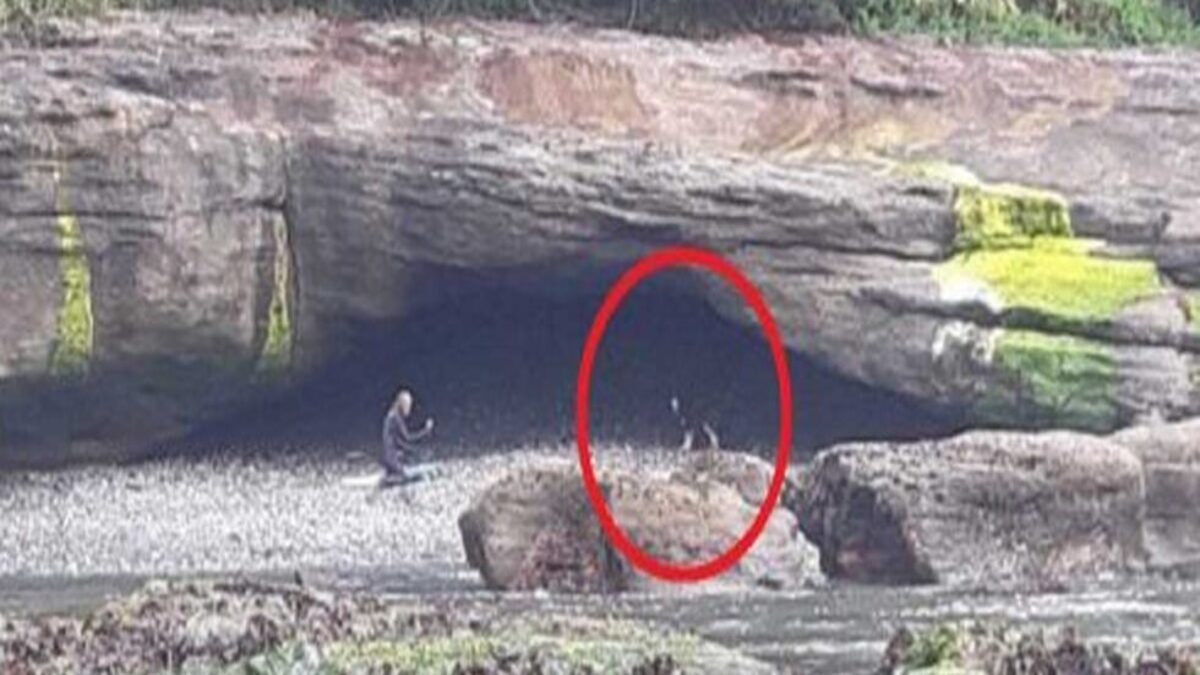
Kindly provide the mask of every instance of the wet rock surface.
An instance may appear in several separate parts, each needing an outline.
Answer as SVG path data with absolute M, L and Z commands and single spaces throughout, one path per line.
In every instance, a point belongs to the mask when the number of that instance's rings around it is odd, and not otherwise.
M 1103 438 L 1065 432 L 1026 434 L 1006 432 L 970 432 L 948 440 L 910 444 L 848 444 L 822 453 L 803 474 L 797 511 L 803 532 L 820 548 L 822 569 L 832 577 L 876 583 L 941 583 L 978 584 L 994 589 L 1009 584 L 1027 587 L 1049 587 L 1079 579 L 1135 571 L 1144 564 L 1143 523 L 1145 493 L 1141 462 L 1129 449 Z
M 678 673 L 775 673 L 772 667 L 700 639 L 629 622 L 574 617 L 523 619 L 508 617 L 468 604 L 436 607 L 412 603 L 388 603 L 371 596 L 326 593 L 305 587 L 234 580 L 210 582 L 153 582 L 131 596 L 108 603 L 83 617 L 52 616 L 29 619 L 0 619 L 0 669 L 13 675 L 92 672 L 131 673 L 164 671 L 190 673 L 247 672 L 393 673 L 397 672 L 541 673 L 546 672 L 626 672 L 647 675 Z
M 458 519 L 468 562 L 479 571 L 489 588 L 510 590 L 540 588 L 581 592 L 615 592 L 632 589 L 656 589 L 660 582 L 631 567 L 604 536 L 587 499 L 577 467 L 567 464 L 518 470 L 488 486 Z M 665 563 L 681 566 L 696 565 L 726 552 L 751 524 L 767 491 L 772 468 L 760 459 L 729 453 L 692 453 L 673 471 L 631 473 L 617 468 L 601 470 L 598 480 L 619 529 L 641 550 Z M 794 588 L 819 580 L 814 550 L 799 534 L 794 516 L 785 509 L 775 509 L 751 552 L 714 583 L 736 587 Z
M 1045 673 L 1049 675 L 1184 675 L 1195 672 L 1200 654 L 1195 645 L 1126 643 L 1122 644 L 1089 642 L 1073 627 L 1062 627 L 1053 631 L 1030 631 L 1017 625 L 975 622 L 957 625 L 943 624 L 915 633 L 905 628 L 898 629 L 890 640 L 876 675 L 898 675 L 902 673 L 947 672 L 980 673 Z

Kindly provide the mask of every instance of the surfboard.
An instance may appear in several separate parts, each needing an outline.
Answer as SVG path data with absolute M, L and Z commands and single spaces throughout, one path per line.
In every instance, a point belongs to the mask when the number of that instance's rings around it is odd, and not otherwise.
M 367 474 L 348 476 L 341 479 L 341 484 L 348 487 L 365 488 L 378 487 L 384 475 L 383 471 L 375 471 Z
M 347 487 L 360 488 L 402 487 L 415 483 L 439 477 L 441 473 L 434 464 L 420 464 L 406 468 L 408 478 L 405 482 L 392 485 L 383 485 L 384 472 L 379 470 L 364 474 L 348 476 L 341 479 L 341 484 Z

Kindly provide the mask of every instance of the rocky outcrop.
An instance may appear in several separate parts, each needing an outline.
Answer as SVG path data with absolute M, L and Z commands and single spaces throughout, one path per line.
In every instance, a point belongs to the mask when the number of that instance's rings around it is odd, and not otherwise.
M 488 588 L 507 590 L 543 588 L 569 592 L 617 592 L 622 590 L 658 588 L 659 582 L 633 569 L 606 539 L 589 505 L 577 468 L 564 464 L 515 472 L 497 481 L 475 499 L 459 520 L 467 561 L 480 572 Z M 771 467 L 754 458 L 732 456 L 698 460 L 702 464 L 688 463 L 672 475 L 611 469 L 601 472 L 600 482 L 615 520 L 630 540 L 648 554 L 674 565 L 694 565 L 722 554 L 741 536 L 754 518 L 769 481 Z M 754 548 L 719 582 L 744 587 L 794 587 L 817 578 L 815 551 L 800 537 L 794 516 L 784 509 L 775 510 Z M 732 475 L 743 478 L 738 482 L 727 482 Z
M 1088 639 L 1079 629 L 1069 625 L 1052 630 L 1040 625 L 1036 629 L 1009 622 L 975 621 L 938 625 L 914 632 L 907 627 L 897 629 L 889 641 L 876 675 L 896 675 L 913 672 L 994 672 L 1109 673 L 1113 675 L 1132 675 L 1188 673 L 1196 668 L 1197 654 L 1194 646 L 1171 643 L 1149 644 L 1142 642 L 1127 644 Z
M 241 580 L 153 582 L 127 597 L 112 600 L 97 609 L 68 616 L 13 617 L 0 622 L 0 672 L 15 673 L 72 674 L 82 672 L 131 673 L 158 672 L 601 672 L 668 673 L 673 672 L 775 674 L 773 666 L 698 637 L 632 621 L 540 613 L 536 616 L 507 615 L 481 603 L 456 603 L 453 610 L 417 604 L 388 602 L 372 595 L 323 592 L 304 586 L 267 584 Z
M 1007 432 L 972 432 L 944 441 L 909 444 L 851 444 L 823 452 L 803 475 L 798 513 L 803 533 L 820 548 L 822 570 L 832 577 L 876 583 L 958 583 L 1041 587 L 1085 575 L 1116 573 L 1140 568 L 1144 557 L 1142 522 L 1144 492 L 1140 461 L 1131 451 L 1106 439 L 1065 432 L 1030 434 Z
M 452 300 L 420 282 L 430 269 L 466 269 L 539 288 L 530 278 L 578 281 L 597 265 L 622 262 L 665 242 L 697 243 L 728 256 L 764 290 L 790 347 L 847 377 L 983 421 L 1024 426 L 1112 429 L 1147 414 L 1171 418 L 1198 411 L 1200 245 L 1200 59 L 1197 55 L 968 49 L 823 38 L 782 46 L 754 36 L 700 44 L 614 32 L 471 22 L 422 28 L 410 23 L 335 23 L 312 18 L 149 14 L 84 25 L 63 24 L 49 44 L 0 46 L 0 357 L 0 440 L 4 457 L 59 457 L 141 447 L 231 412 L 337 356 L 351 327 L 369 319 L 401 319 L 418 306 Z M 712 285 L 696 289 L 732 322 L 751 319 Z
M 1112 440 L 1128 448 L 1141 460 L 1145 477 L 1146 504 L 1145 513 L 1145 540 L 1151 566 L 1169 568 L 1185 567 L 1193 570 L 1200 569 L 1200 490 L 1200 418 L 1175 424 L 1161 424 L 1136 427 L 1113 435 Z

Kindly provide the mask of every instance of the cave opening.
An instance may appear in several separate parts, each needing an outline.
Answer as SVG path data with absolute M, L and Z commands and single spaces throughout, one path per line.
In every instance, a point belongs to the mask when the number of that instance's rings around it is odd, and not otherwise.
M 437 421 L 429 452 L 439 456 L 462 456 L 517 448 L 573 444 L 575 380 L 585 337 L 607 288 L 625 268 L 619 265 L 559 266 L 478 273 L 444 268 L 422 270 L 414 292 L 418 307 L 400 321 L 346 321 L 338 337 L 341 357 L 308 375 L 279 400 L 208 428 L 190 440 L 224 445 L 271 444 L 314 451 L 375 451 L 385 410 L 401 385 L 417 393 L 417 423 L 429 415 Z M 758 327 L 729 321 L 711 306 L 712 293 L 726 293 L 737 302 L 735 291 L 689 270 L 667 270 L 638 285 L 610 322 L 595 362 L 590 418 L 593 443 L 677 447 L 684 436 L 670 402 L 676 397 L 695 427 L 706 423 L 718 433 L 722 447 L 772 456 L 777 442 L 778 392 L 768 347 Z M 822 448 L 842 441 L 880 439 L 897 440 L 942 436 L 961 429 L 961 420 L 951 414 L 932 411 L 907 398 L 844 378 L 793 350 L 788 355 L 793 393 L 793 460 L 804 460 Z

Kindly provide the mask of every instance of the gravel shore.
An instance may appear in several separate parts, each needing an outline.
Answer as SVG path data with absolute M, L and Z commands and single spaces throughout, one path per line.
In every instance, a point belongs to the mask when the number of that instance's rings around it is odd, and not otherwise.
M 350 454 L 273 452 L 269 454 L 162 460 L 127 466 L 84 467 L 53 472 L 0 474 L 0 575 L 65 576 L 112 574 L 165 575 L 216 572 L 286 571 L 294 569 L 369 569 L 431 564 L 467 574 L 456 519 L 475 494 L 506 471 L 546 461 L 574 462 L 574 447 L 524 449 L 486 456 L 437 462 L 435 478 L 399 489 L 345 486 L 342 479 L 371 473 L 377 468 L 369 458 Z M 667 467 L 671 453 L 605 447 L 598 461 Z

